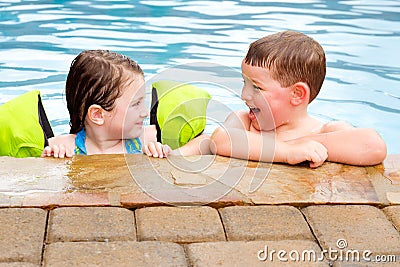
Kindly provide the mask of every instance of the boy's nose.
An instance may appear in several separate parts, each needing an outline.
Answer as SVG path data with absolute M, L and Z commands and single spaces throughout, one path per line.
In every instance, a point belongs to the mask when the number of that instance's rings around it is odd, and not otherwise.
M 249 91 L 246 87 L 247 86 L 243 86 L 241 95 L 241 99 L 244 101 L 248 101 L 252 99 L 251 95 Z

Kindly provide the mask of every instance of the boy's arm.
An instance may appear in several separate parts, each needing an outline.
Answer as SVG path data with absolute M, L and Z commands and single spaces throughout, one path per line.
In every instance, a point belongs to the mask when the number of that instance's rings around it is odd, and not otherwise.
M 210 136 L 203 134 L 191 140 L 183 146 L 174 150 L 171 149 L 168 145 L 164 145 L 158 142 L 149 142 L 143 146 L 143 151 L 146 155 L 161 158 L 166 157 L 169 155 L 179 155 L 184 156 L 197 155 L 201 155 L 210 154 Z
M 211 154 L 210 147 L 210 136 L 205 134 L 201 134 L 184 145 L 172 151 L 171 155 L 180 155 L 184 156 L 197 155 L 204 155 Z
M 154 125 L 148 125 L 143 127 L 143 132 L 140 138 L 143 144 L 143 145 L 147 145 L 149 143 L 156 143 L 157 141 L 157 133 L 156 126 Z
M 387 151 L 385 142 L 375 130 L 368 128 L 354 128 L 354 127 L 342 122 L 331 122 L 323 126 L 321 133 L 307 136 L 288 142 L 291 143 L 296 143 L 297 141 L 312 140 L 319 142 L 327 148 L 328 154 L 328 161 L 362 166 L 375 165 L 380 163 L 385 159 Z
M 256 154 L 261 155 L 261 150 L 250 153 L 249 148 L 248 139 L 250 123 L 246 119 L 247 113 L 241 110 L 240 111 L 236 111 L 229 114 L 225 121 L 223 125 L 216 128 L 212 134 L 211 138 L 210 149 L 212 154 L 216 154 L 224 156 L 246 159 L 251 159 Z M 257 147 L 261 147 L 258 144 Z
M 157 142 L 157 131 L 155 125 L 144 126 L 143 141 L 144 153 L 150 156 L 161 157 L 169 155 L 180 155 L 184 156 L 197 155 L 203 155 L 211 153 L 210 148 L 210 138 L 207 134 L 202 134 L 195 138 L 191 140 L 183 146 L 174 150 L 170 150 L 169 146 L 163 145 Z
M 239 111 L 230 114 L 224 123 L 224 127 L 218 127 L 211 136 L 212 146 L 210 147 L 213 154 L 257 161 L 270 162 L 279 162 L 292 164 L 296 164 L 305 161 L 310 161 L 310 167 L 317 167 L 323 164 L 327 157 L 327 152 L 325 147 L 320 143 L 310 140 L 299 141 L 295 144 L 291 145 L 285 142 L 276 141 L 274 133 L 261 132 L 257 133 L 248 131 L 250 124 L 248 121 L 248 113 Z

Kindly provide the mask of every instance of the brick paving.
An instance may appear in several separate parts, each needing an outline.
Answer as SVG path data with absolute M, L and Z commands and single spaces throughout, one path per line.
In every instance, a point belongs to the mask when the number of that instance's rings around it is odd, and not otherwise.
M 316 237 L 319 241 L 322 248 L 327 250 L 330 248 L 339 248 L 340 239 L 345 240 L 342 248 L 351 249 L 361 251 L 370 250 L 377 254 L 393 254 L 400 255 L 400 235 L 382 211 L 376 207 L 364 205 L 341 205 L 327 206 L 324 205 L 320 206 L 312 206 L 302 209 Z
M 41 260 L 44 236 L 45 235 L 47 215 L 47 211 L 36 208 L 11 208 L 9 209 L 0 209 L 0 262 L 16 262 L 23 261 L 36 264 L 40 264 Z
M 137 224 L 138 240 L 143 241 L 147 240 L 150 241 L 155 240 L 182 243 L 200 242 L 221 241 L 225 241 L 225 233 L 217 210 L 210 207 L 203 206 L 201 207 L 153 207 L 137 209 L 135 212 L 136 216 Z
M 400 159 L 396 154 L 379 166 L 364 168 L 327 164 L 315 170 L 302 166 L 291 167 L 278 165 L 257 191 L 247 192 L 250 178 L 245 175 L 230 193 L 201 206 L 197 200 L 206 199 L 197 194 L 194 201 L 183 206 L 170 205 L 141 191 L 140 187 L 125 176 L 129 172 L 123 167 L 124 159 L 119 157 L 112 164 L 113 171 L 103 171 L 110 158 L 96 157 L 104 167 L 88 165 L 87 158 L 79 158 L 78 165 L 82 170 L 82 178 L 75 169 L 69 177 L 61 160 L 49 160 L 49 166 L 58 170 L 50 171 L 41 159 L 21 159 L 24 165 L 20 174 L 16 168 L 5 172 L 8 159 L 0 158 L 0 179 L 6 183 L 0 183 L 0 266 L 214 266 L 400 266 L 400 204 L 396 198 L 400 191 L 399 175 Z M 33 164 L 37 160 L 41 162 L 37 167 L 41 176 L 40 185 L 18 183 L 19 174 L 26 178 L 34 175 L 25 164 Z M 63 192 L 57 192 L 56 185 L 47 186 L 52 177 L 45 177 L 48 170 L 53 176 L 59 173 L 58 181 L 70 180 L 63 184 Z M 215 169 L 209 169 L 203 175 L 218 176 L 226 159 L 217 159 Z M 244 164 L 240 161 L 233 161 L 230 174 L 234 175 L 236 170 L 242 173 Z M 20 193 L 14 195 L 5 190 L 14 183 L 22 185 Z M 155 159 L 154 165 L 168 175 L 167 162 Z M 187 179 L 181 174 L 178 181 L 186 185 L 196 180 L 194 173 Z M 171 192 L 166 191 L 169 200 L 174 198 Z M 393 262 L 381 263 L 379 259 Z M 360 253 L 358 261 L 356 252 Z
M 128 209 L 105 207 L 70 207 L 68 208 L 58 208 L 50 211 L 49 216 L 47 240 L 48 243 L 63 242 L 96 241 L 127 241 L 129 240 L 136 241 L 136 231 L 134 213 Z
M 119 241 L 115 242 L 80 242 L 54 243 L 46 246 L 44 256 L 44 266 L 187 266 L 184 250 L 180 245 L 174 243 L 162 242 L 134 242 L 130 241 L 124 242 Z
M 390 206 L 383 209 L 383 210 L 388 218 L 389 218 L 392 223 L 399 232 L 400 232 L 400 206 Z
M 291 206 L 233 206 L 219 209 L 225 229 L 228 241 L 241 241 L 264 240 L 313 240 L 313 236 L 306 221 L 303 217 L 302 213 L 296 208 Z
M 327 262 L 308 261 L 308 262 L 293 261 L 289 262 L 284 260 L 280 261 L 278 259 L 277 253 L 271 253 L 272 250 L 278 251 L 282 250 L 288 252 L 295 250 L 298 251 L 315 251 L 319 254 L 321 250 L 317 244 L 317 243 L 307 240 L 282 240 L 278 241 L 243 241 L 221 242 L 195 243 L 186 245 L 186 249 L 190 265 L 193 266 L 282 266 L 286 265 L 293 266 L 328 266 Z M 288 254 L 280 256 L 283 259 L 289 259 Z
M 254 206 L 228 207 L 217 209 L 209 207 L 150 207 L 133 210 L 115 207 L 63 207 L 48 211 L 37 208 L 10 208 L 0 209 L 0 240 L 1 266 L 206 266 L 266 266 L 281 266 L 285 264 L 292 266 L 329 266 L 328 253 L 322 261 L 318 260 L 323 249 L 340 251 L 337 241 L 342 238 L 348 244 L 342 250 L 370 250 L 373 255 L 397 255 L 397 261 L 400 261 L 400 235 L 392 223 L 393 215 L 398 217 L 397 206 L 381 209 L 367 205 L 318 205 L 300 208 L 289 206 Z M 376 266 L 371 263 L 347 262 L 336 262 L 334 266 Z M 305 254 L 305 261 L 301 260 L 302 253 L 314 251 L 315 255 Z M 286 251 L 280 257 L 278 251 Z

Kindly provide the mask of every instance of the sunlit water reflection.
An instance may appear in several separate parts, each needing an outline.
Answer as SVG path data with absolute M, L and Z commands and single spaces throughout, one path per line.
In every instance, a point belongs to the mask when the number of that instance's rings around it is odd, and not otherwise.
M 108 49 L 126 54 L 138 62 L 144 70 L 147 80 L 155 80 L 157 74 L 178 64 L 201 62 L 220 64 L 236 70 L 228 74 L 215 72 L 220 76 L 227 75 L 240 81 L 240 64 L 250 42 L 268 34 L 287 29 L 300 31 L 310 35 L 322 44 L 327 54 L 327 77 L 320 94 L 310 107 L 310 113 L 321 120 L 345 120 L 358 127 L 371 127 L 376 129 L 388 143 L 388 153 L 400 153 L 399 137 L 400 129 L 400 93 L 399 89 L 400 73 L 398 49 L 400 42 L 400 3 L 396 1 L 201 1 L 10 1 L 0 2 L 0 104 L 30 90 L 39 89 L 42 94 L 46 111 L 56 134 L 68 133 L 68 115 L 63 93 L 66 76 L 72 59 L 84 49 Z M 223 89 L 210 86 L 209 89 L 214 98 L 225 103 L 232 109 L 243 107 L 239 97 Z M 206 129 L 209 133 L 215 125 L 211 121 Z M 240 93 L 239 81 L 233 90 Z

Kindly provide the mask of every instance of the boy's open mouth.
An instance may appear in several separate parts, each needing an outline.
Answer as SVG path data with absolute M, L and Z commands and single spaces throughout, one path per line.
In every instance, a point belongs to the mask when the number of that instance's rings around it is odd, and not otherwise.
M 254 121 L 255 119 L 256 121 L 256 113 L 260 112 L 260 109 L 259 108 L 249 107 L 250 111 L 249 109 L 249 116 L 250 120 Z

